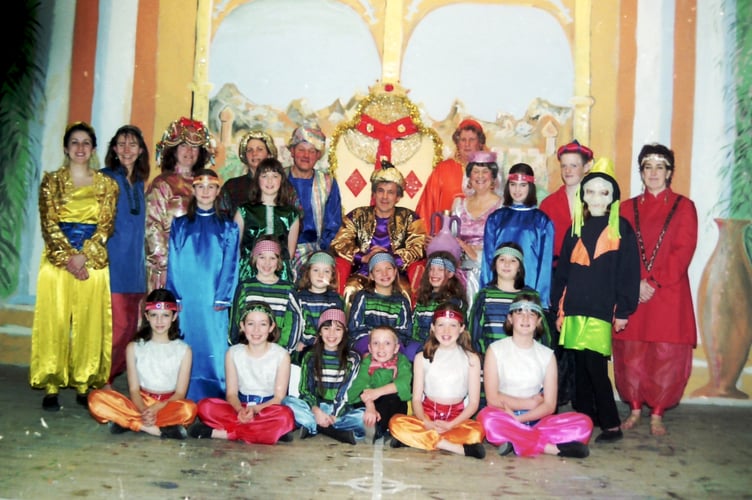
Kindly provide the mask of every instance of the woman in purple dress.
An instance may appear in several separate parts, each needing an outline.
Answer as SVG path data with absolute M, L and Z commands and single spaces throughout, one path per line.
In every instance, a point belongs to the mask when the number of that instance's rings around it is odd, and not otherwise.
M 468 309 L 470 310 L 476 295 L 480 288 L 479 282 L 480 278 L 484 233 L 487 218 L 496 210 L 502 207 L 502 198 L 495 192 L 499 184 L 499 169 L 496 160 L 496 152 L 478 151 L 471 154 L 469 163 L 466 168 L 466 177 L 468 196 L 455 198 L 452 213 L 460 218 L 460 228 L 457 240 L 462 250 L 461 263 L 461 275 L 465 281 Z

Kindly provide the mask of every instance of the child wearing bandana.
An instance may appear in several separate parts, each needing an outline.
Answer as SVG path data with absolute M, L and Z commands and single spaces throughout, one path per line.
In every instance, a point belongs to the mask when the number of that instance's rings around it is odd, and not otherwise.
M 503 328 L 510 336 L 493 342 L 486 353 L 484 367 L 484 382 L 488 404 L 478 415 L 478 421 L 482 424 L 489 442 L 499 447 L 499 454 L 506 455 L 513 451 L 519 456 L 534 456 L 542 453 L 573 458 L 585 458 L 590 454 L 587 445 L 593 425 L 589 417 L 580 413 L 570 412 L 555 414 L 557 403 L 557 363 L 552 350 L 537 341 L 543 333 L 544 317 L 540 301 L 535 293 L 519 293 L 510 307 Z
M 186 398 L 193 358 L 191 348 L 179 338 L 180 334 L 178 306 L 175 296 L 166 289 L 156 289 L 147 296 L 145 306 L 146 323 L 126 349 L 126 358 L 129 392 L 128 397 L 111 389 L 93 390 L 88 397 L 90 413 L 97 422 L 108 423 L 111 434 L 121 434 L 128 431 L 141 432 L 164 438 L 183 439 L 187 436 L 185 427 L 193 422 L 197 413 L 196 404 Z
M 387 437 L 389 421 L 393 415 L 400 413 L 407 414 L 407 402 L 411 397 L 412 366 L 407 357 L 399 353 L 400 345 L 399 338 L 395 330 L 388 326 L 377 326 L 371 330 L 368 349 L 370 354 L 363 358 L 358 374 L 348 392 L 348 400 L 355 404 L 362 403 L 366 408 L 363 420 L 367 431 L 374 428 L 373 442 L 382 437 Z
M 272 310 L 266 302 L 252 301 L 247 303 L 240 319 L 241 336 L 238 343 L 228 349 L 224 359 L 227 389 L 225 398 L 205 398 L 198 403 L 198 410 L 201 421 L 192 425 L 188 432 L 194 438 L 222 439 L 261 444 L 274 444 L 280 441 L 293 441 L 294 418 L 290 408 L 280 405 L 287 392 L 290 373 L 290 357 L 286 350 L 274 342 L 279 334 Z
M 416 355 L 413 368 L 412 405 L 413 415 L 398 414 L 391 418 L 389 428 L 392 438 L 391 447 L 408 446 L 426 450 L 443 450 L 452 453 L 480 459 L 485 458 L 485 449 L 483 445 L 484 434 L 482 426 L 471 418 L 478 408 L 480 395 L 480 381 L 481 365 L 479 356 L 473 351 L 469 334 L 466 329 L 464 313 L 454 304 L 447 302 L 440 305 L 435 312 L 431 332 L 422 352 Z

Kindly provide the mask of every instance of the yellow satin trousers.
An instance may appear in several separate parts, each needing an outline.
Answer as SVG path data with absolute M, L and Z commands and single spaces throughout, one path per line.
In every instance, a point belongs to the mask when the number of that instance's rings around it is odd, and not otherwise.
M 111 364 L 112 334 L 112 317 L 108 267 L 97 270 L 88 268 L 89 278 L 85 280 L 78 280 L 65 269 L 56 267 L 43 257 L 39 272 L 32 336 L 30 371 L 29 379 L 32 387 L 46 390 L 46 394 L 57 394 L 60 387 L 73 387 L 80 395 L 92 387 L 100 387 L 108 381 Z

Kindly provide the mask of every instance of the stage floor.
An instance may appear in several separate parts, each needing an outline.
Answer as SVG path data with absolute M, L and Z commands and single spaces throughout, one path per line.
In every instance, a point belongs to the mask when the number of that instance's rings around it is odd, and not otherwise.
M 323 436 L 270 446 L 211 440 L 162 440 L 140 433 L 110 434 L 106 426 L 97 424 L 76 402 L 73 390 L 61 392 L 62 411 L 48 414 L 41 409 L 42 392 L 28 388 L 27 368 L 0 364 L 0 498 L 138 498 L 329 498 L 429 498 L 476 499 L 511 495 L 526 498 L 752 498 L 752 408 L 687 404 L 668 412 L 665 420 L 670 434 L 660 438 L 650 436 L 647 414 L 638 428 L 625 433 L 625 439 L 609 446 L 592 443 L 590 457 L 582 460 L 543 456 L 534 458 L 502 457 L 487 443 L 485 460 L 383 446 L 341 444 Z M 125 390 L 124 377 L 119 378 L 115 388 Z M 623 416 L 629 412 L 626 406 L 618 403 Z

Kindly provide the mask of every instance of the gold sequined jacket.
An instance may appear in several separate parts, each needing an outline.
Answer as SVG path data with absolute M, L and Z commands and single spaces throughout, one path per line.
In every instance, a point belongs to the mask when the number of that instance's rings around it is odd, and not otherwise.
M 104 269 L 108 264 L 108 259 L 106 243 L 114 228 L 114 219 L 119 189 L 116 182 L 105 174 L 94 172 L 93 184 L 96 200 L 99 205 L 99 211 L 96 229 L 92 237 L 85 241 L 80 252 L 71 245 L 58 224 L 62 207 L 68 202 L 73 191 L 77 189 L 73 184 L 69 167 L 64 167 L 56 171 L 44 173 L 39 194 L 39 207 L 42 237 L 45 243 L 47 260 L 55 266 L 64 268 L 72 256 L 81 253 L 87 257 L 86 267 L 92 269 Z
M 395 212 L 388 224 L 388 229 L 393 255 L 402 259 L 401 271 L 405 271 L 409 265 L 423 258 L 425 254 L 425 247 L 426 231 L 424 223 L 413 210 L 402 207 L 395 207 Z M 333 240 L 331 246 L 334 252 L 341 257 L 353 263 L 356 254 L 362 255 L 368 253 L 376 226 L 375 207 L 357 207 L 343 218 L 343 225 Z

